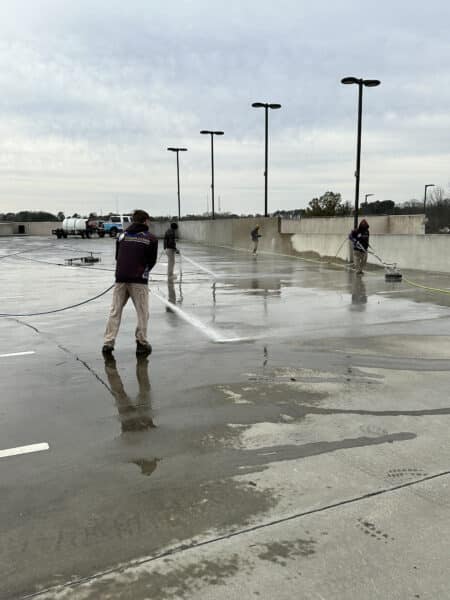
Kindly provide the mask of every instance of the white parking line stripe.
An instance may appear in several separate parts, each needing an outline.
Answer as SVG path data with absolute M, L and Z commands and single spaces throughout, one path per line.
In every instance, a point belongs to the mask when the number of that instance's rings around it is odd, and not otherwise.
M 23 352 L 14 353 L 4 354 L 0 354 L 0 358 L 12 357 L 19 356 L 30 355 L 35 354 L 35 351 L 27 351 Z
M 18 455 L 49 450 L 49 443 L 38 443 L 36 444 L 32 444 L 30 445 L 13 448 L 2 450 L 0 450 L 0 458 L 8 457 Z

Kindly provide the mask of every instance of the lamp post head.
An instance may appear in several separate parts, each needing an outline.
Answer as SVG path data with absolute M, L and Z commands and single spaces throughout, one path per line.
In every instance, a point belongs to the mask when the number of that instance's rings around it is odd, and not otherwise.
M 252 107 L 259 108 L 264 108 L 277 109 L 281 108 L 281 104 L 275 103 L 270 103 L 254 102 L 253 104 L 252 102 Z
M 202 134 L 219 135 L 224 135 L 224 132 L 222 131 L 215 131 L 207 130 L 203 130 L 199 132 Z
M 379 85 L 380 85 L 381 82 L 378 80 L 363 80 L 363 82 L 364 86 L 369 87 L 375 87 Z
M 426 184 L 426 187 L 433 187 L 436 185 L 434 184 Z
M 379 80 L 373 79 L 365 79 L 353 77 L 346 77 L 342 79 L 341 78 L 341 83 L 344 84 L 354 84 L 363 85 L 367 87 L 374 87 L 379 86 L 381 82 Z

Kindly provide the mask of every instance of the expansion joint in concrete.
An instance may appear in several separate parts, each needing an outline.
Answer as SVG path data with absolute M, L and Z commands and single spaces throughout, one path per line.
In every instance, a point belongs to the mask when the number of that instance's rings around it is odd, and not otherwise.
M 450 475 L 450 469 L 433 475 L 429 475 L 415 480 L 397 485 L 389 488 L 385 488 L 310 510 L 297 513 L 289 516 L 252 526 L 199 542 L 193 542 L 189 544 L 183 544 L 167 550 L 154 556 L 144 558 L 139 560 L 131 561 L 128 564 L 106 570 L 87 577 L 81 578 L 67 583 L 63 585 L 52 586 L 46 589 L 23 597 L 23 600 L 27 600 L 45 595 L 53 591 L 61 591 L 65 589 L 75 588 L 80 585 L 90 582 L 105 576 L 126 571 L 129 568 L 134 568 L 157 561 L 161 559 L 214 544 L 218 542 L 225 541 L 230 539 L 308 516 L 327 512 L 337 508 L 358 503 L 359 502 L 379 496 L 395 492 L 402 489 L 412 487 L 418 484 Z

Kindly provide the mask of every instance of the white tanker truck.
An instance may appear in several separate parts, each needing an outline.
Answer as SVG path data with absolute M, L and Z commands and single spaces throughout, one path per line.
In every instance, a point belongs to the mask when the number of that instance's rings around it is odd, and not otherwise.
M 103 227 L 103 223 L 93 218 L 76 218 L 65 218 L 62 223 L 62 227 L 52 230 L 52 234 L 56 235 L 58 239 L 66 238 L 70 235 L 79 235 L 83 238 L 88 238 L 93 234 L 97 233 L 99 237 L 104 237 L 105 233 Z

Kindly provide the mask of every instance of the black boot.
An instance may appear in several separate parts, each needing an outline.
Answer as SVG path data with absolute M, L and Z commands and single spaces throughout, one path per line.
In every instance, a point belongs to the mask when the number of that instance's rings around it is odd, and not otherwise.
M 141 356 L 146 356 L 151 354 L 152 352 L 152 347 L 149 343 L 143 344 L 138 341 L 136 343 L 136 355 Z

